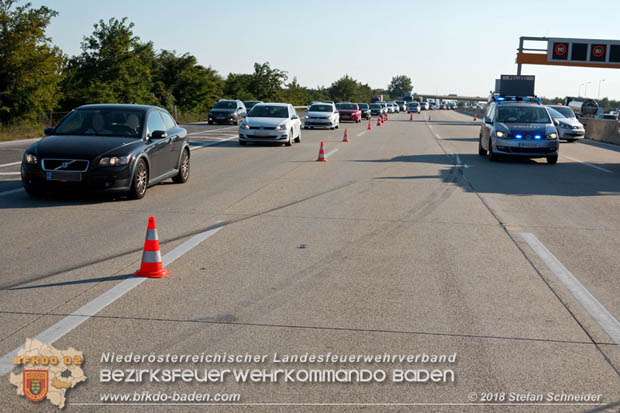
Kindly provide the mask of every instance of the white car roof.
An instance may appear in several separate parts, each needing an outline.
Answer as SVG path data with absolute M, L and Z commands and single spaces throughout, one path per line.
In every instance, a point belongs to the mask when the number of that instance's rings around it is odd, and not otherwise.
M 277 106 L 287 107 L 291 104 L 286 103 L 272 102 L 274 103 L 268 102 L 262 102 L 255 105 L 256 106 L 266 106 L 264 105 Z

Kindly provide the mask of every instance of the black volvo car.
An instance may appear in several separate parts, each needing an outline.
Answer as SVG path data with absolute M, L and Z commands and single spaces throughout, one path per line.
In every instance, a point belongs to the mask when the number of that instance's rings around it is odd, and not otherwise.
M 44 138 L 29 147 L 24 154 L 21 167 L 22 182 L 27 193 L 34 197 L 48 191 L 65 190 L 88 191 L 107 191 L 125 193 L 131 198 L 138 199 L 144 197 L 147 187 L 170 178 L 179 184 L 188 181 L 190 169 L 190 153 L 186 130 L 178 126 L 167 110 L 152 106 L 114 104 L 83 105 L 72 111 L 54 128 L 46 129 Z

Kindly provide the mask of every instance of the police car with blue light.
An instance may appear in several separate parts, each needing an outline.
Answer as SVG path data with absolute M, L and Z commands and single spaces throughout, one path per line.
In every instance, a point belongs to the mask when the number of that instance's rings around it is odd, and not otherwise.
M 556 164 L 558 160 L 559 142 L 556 124 L 545 107 L 537 97 L 533 96 L 534 83 L 533 76 L 519 76 L 503 75 L 496 85 L 496 92 L 492 93 L 489 99 L 481 125 L 479 140 L 479 155 L 486 156 L 492 161 L 498 160 L 500 156 L 517 156 L 531 158 L 545 158 L 549 164 Z M 525 91 L 525 95 L 518 93 Z

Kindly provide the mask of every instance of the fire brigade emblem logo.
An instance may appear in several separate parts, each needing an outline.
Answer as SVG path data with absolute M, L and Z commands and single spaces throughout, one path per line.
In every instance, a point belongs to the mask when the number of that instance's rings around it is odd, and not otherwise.
M 48 370 L 23 370 L 23 391 L 25 396 L 30 400 L 36 402 L 44 400 L 48 392 Z

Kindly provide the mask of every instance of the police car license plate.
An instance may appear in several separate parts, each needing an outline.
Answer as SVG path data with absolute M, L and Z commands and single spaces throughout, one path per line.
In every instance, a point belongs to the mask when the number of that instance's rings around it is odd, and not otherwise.
M 522 148 L 539 148 L 540 146 L 540 144 L 536 143 L 529 143 L 525 142 L 527 143 L 519 143 L 519 147 Z

